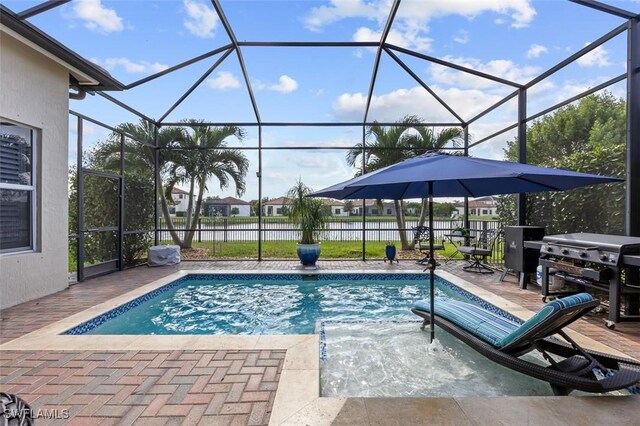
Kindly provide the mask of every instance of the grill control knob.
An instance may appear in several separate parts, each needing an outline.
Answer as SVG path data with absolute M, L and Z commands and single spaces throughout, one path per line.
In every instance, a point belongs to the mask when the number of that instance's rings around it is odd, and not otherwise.
M 561 252 L 562 254 L 567 255 L 569 252 L 569 250 L 567 249 L 562 249 Z
M 609 260 L 608 259 L 608 258 L 606 254 L 602 254 L 599 256 L 600 260 L 605 261 Z
M 585 258 L 583 257 L 587 257 L 587 253 L 583 251 L 579 253 L 579 256 Z

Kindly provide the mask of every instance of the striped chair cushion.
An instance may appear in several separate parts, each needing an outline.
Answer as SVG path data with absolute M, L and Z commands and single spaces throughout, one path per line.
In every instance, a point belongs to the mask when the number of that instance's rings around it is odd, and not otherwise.
M 520 328 L 502 339 L 497 346 L 502 347 L 511 343 L 533 327 L 541 322 L 551 315 L 563 309 L 578 305 L 583 303 L 592 301 L 593 299 L 591 295 L 587 293 L 581 293 L 569 296 L 551 301 L 544 306 L 533 316 L 528 320 L 522 324 Z
M 581 293 L 552 301 L 547 304 L 529 320 L 523 323 L 515 322 L 476 305 L 452 299 L 436 298 L 435 303 L 435 314 L 459 326 L 497 348 L 502 347 L 512 342 L 534 326 L 561 309 L 591 301 L 592 297 L 586 293 Z M 429 312 L 429 301 L 422 301 L 415 304 L 414 309 Z
M 493 312 L 486 310 L 479 306 L 457 300 L 440 298 L 436 298 L 434 305 L 435 307 L 435 314 L 457 325 L 494 346 L 497 346 L 500 341 L 520 327 L 520 324 L 499 315 Z M 429 301 L 419 301 L 413 309 L 430 312 Z

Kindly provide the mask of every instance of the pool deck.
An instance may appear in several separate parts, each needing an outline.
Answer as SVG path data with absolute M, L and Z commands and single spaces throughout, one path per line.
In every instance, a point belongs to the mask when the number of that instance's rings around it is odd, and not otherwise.
M 508 397 L 486 398 L 319 398 L 318 336 L 59 336 L 60 332 L 189 271 L 235 272 L 300 271 L 299 263 L 292 261 L 216 261 L 212 262 L 184 262 L 180 265 L 158 268 L 141 267 L 93 279 L 52 295 L 0 311 L 0 391 L 18 394 L 36 409 L 48 410 L 37 424 L 310 424 L 390 425 L 423 424 L 637 424 L 640 397 Z M 499 284 L 499 274 L 481 275 L 463 272 L 461 262 L 450 262 L 439 269 L 446 278 L 522 318 L 526 318 L 543 305 L 536 285 L 521 291 L 512 275 Z M 640 322 L 619 323 L 613 332 L 603 326 L 603 315 L 591 314 L 571 326 L 573 336 L 586 346 L 640 359 Z M 409 260 L 390 265 L 381 261 L 327 261 L 318 263 L 321 271 L 416 271 L 419 266 Z

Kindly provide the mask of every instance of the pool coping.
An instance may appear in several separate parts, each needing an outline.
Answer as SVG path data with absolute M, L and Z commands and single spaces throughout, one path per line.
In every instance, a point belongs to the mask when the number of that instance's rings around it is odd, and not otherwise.
M 302 419 L 311 424 L 330 424 L 345 404 L 347 397 L 320 397 L 320 348 L 319 335 L 159 335 L 150 336 L 132 335 L 101 335 L 97 340 L 95 335 L 63 335 L 62 333 L 86 321 L 90 320 L 132 300 L 187 275 L 231 275 L 300 274 L 304 275 L 327 274 L 424 274 L 422 270 L 377 271 L 357 270 L 320 270 L 236 271 L 185 270 L 174 273 L 58 321 L 25 335 L 0 345 L 0 351 L 17 350 L 175 350 L 179 349 L 200 350 L 253 350 L 258 349 L 287 350 L 271 414 L 270 425 L 295 424 Z M 502 309 L 523 320 L 530 318 L 535 313 L 446 271 L 436 271 L 440 277 Z M 624 357 L 629 356 L 572 330 L 567 330 L 568 334 L 580 344 L 594 350 Z

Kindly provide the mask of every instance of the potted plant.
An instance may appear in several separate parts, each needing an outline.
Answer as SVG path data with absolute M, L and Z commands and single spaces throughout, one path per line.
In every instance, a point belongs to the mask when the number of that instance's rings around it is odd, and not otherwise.
M 396 247 L 394 243 L 388 242 L 387 243 L 385 247 L 385 252 L 386 258 L 385 256 L 385 263 L 387 259 L 392 263 L 395 259 L 397 263 L 400 263 L 396 259 Z
M 470 234 L 469 230 L 465 229 L 460 226 L 458 226 L 453 229 L 452 234 L 454 236 L 464 237 L 468 237 L 471 235 Z
M 326 227 L 326 221 L 328 214 L 326 207 L 322 201 L 318 199 L 307 197 L 313 191 L 308 187 L 299 179 L 294 186 L 287 192 L 287 213 L 291 222 L 296 224 L 300 227 L 302 235 L 300 241 L 297 245 L 297 254 L 303 266 L 315 266 L 316 262 L 320 255 L 320 243 L 317 241 L 320 234 Z

